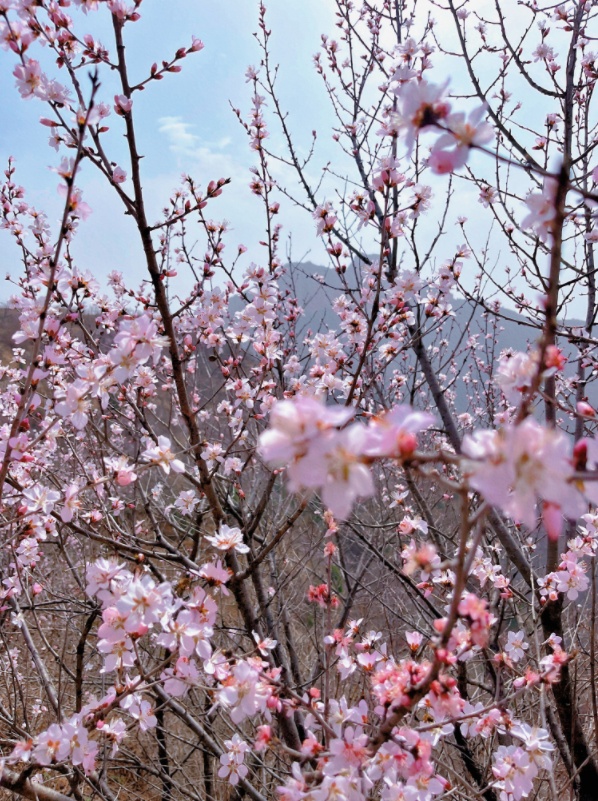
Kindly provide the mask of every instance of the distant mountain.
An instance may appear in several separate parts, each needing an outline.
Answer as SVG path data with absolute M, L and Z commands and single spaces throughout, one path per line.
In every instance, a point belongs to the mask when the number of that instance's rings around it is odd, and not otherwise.
M 471 357 L 472 337 L 476 337 L 478 353 L 483 353 L 486 361 L 493 362 L 504 349 L 527 350 L 540 334 L 540 329 L 530 326 L 529 321 L 517 312 L 504 307 L 495 314 L 468 300 L 452 298 L 453 316 L 450 320 L 437 321 L 423 317 L 423 306 L 417 310 L 426 334 L 426 345 L 438 345 L 440 352 L 435 358 L 440 371 L 454 352 L 458 364 Z M 344 290 L 337 274 L 331 269 L 309 262 L 286 264 L 286 272 L 281 283 L 298 301 L 304 312 L 297 325 L 298 342 L 310 331 L 339 330 L 339 319 L 333 308 L 333 302 Z M 6 364 L 12 360 L 13 335 L 18 328 L 18 312 L 12 308 L 0 306 L 0 360 Z M 208 359 L 208 354 L 201 353 L 202 373 L 214 390 L 221 381 L 220 373 Z M 454 386 L 459 407 L 467 401 L 464 389 L 457 380 Z M 351 266 L 346 275 L 349 284 L 357 291 L 359 284 L 358 275 L 351 275 Z M 232 312 L 242 308 L 241 300 L 235 297 L 231 303 Z M 86 322 L 90 331 L 95 329 L 94 314 L 90 313 Z M 564 348 L 568 358 L 575 357 L 576 350 L 570 346 Z M 581 322 L 573 320 L 568 325 L 581 326 Z M 574 364 L 570 369 L 573 377 Z

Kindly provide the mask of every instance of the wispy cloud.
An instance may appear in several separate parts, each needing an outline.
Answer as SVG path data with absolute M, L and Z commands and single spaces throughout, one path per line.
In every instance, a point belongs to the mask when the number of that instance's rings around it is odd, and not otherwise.
M 194 158 L 200 160 L 214 155 L 228 147 L 232 141 L 230 137 L 224 137 L 214 142 L 206 142 L 193 132 L 194 125 L 185 121 L 179 116 L 173 117 L 168 116 L 159 118 L 159 133 L 165 135 L 169 142 L 169 148 L 175 155 Z
M 159 119 L 159 132 L 168 138 L 170 150 L 177 155 L 186 156 L 194 156 L 200 144 L 200 138 L 192 132 L 193 125 L 184 121 L 181 117 L 166 116 Z

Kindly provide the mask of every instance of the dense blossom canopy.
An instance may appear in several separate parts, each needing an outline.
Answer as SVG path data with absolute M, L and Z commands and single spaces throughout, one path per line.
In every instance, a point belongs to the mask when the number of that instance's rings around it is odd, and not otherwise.
M 256 3 L 260 64 L 247 70 L 251 109 L 234 109 L 255 159 L 248 186 L 236 176 L 184 175 L 157 220 L 149 220 L 137 110 L 139 93 L 180 71 L 186 58 L 204 49 L 197 37 L 134 79 L 125 46 L 131 26 L 143 27 L 142 0 L 0 0 L 0 43 L 12 59 L 17 95 L 40 106 L 63 206 L 58 224 L 30 202 L 11 158 L 0 187 L 0 225 L 22 260 L 3 322 L 13 341 L 0 366 L 1 612 L 0 787 L 39 801 L 130 798 L 213 799 L 248 796 L 254 801 L 430 801 L 440 799 L 594 798 L 598 784 L 598 725 L 595 651 L 598 448 L 593 380 L 598 375 L 594 249 L 598 175 L 593 94 L 598 74 L 596 3 L 589 0 L 433 4 L 434 17 L 412 2 L 336 0 L 337 39 L 325 33 L 314 64 L 332 108 L 338 156 L 316 177 L 318 142 L 297 144 L 277 88 L 266 8 Z M 139 287 L 115 269 L 104 287 L 74 258 L 73 241 L 94 207 L 80 180 L 82 165 L 97 171 L 113 192 L 115 208 L 132 218 L 147 273 Z M 322 275 L 280 256 L 282 204 L 303 206 L 330 259 Z M 254 264 L 216 215 L 221 194 L 245 191 L 263 208 L 262 259 Z M 105 45 L 92 33 L 94 14 L 111 22 L 112 41 Z M 114 133 L 125 135 L 126 155 L 113 161 Z

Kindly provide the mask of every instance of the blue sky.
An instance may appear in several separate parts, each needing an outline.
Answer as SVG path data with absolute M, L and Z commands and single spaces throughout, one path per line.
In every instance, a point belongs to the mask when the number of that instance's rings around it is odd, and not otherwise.
M 152 62 L 171 57 L 178 47 L 190 44 L 192 34 L 202 39 L 206 48 L 182 61 L 183 71 L 154 83 L 144 92 L 135 94 L 135 111 L 145 187 L 150 199 L 150 217 L 156 218 L 183 171 L 193 174 L 200 186 L 220 177 L 231 177 L 234 185 L 210 207 L 212 216 L 230 221 L 229 249 L 234 250 L 239 242 L 250 248 L 245 261 L 260 259 L 259 239 L 263 239 L 263 214 L 259 203 L 248 190 L 252 157 L 245 134 L 235 117 L 228 102 L 248 112 L 251 92 L 244 75 L 248 66 L 259 62 L 260 52 L 251 32 L 257 29 L 258 0 L 229 0 L 217 3 L 200 0 L 144 0 L 141 20 L 126 27 L 126 42 L 133 78 L 145 77 Z M 334 0 L 273 0 L 267 5 L 274 57 L 280 64 L 279 94 L 287 108 L 300 148 L 309 146 L 311 129 L 325 127 L 327 106 L 322 84 L 312 67 L 312 56 L 318 49 L 321 33 L 333 30 Z M 14 55 L 0 51 L 0 102 L 3 110 L 0 131 L 0 163 L 4 166 L 9 155 L 16 157 L 17 181 L 26 188 L 29 201 L 47 211 L 53 221 L 60 214 L 60 199 L 56 192 L 58 178 L 48 167 L 57 165 L 60 157 L 47 146 L 48 130 L 37 122 L 45 112 L 42 102 L 21 100 L 13 83 Z M 81 265 L 103 279 L 113 268 L 140 279 L 144 276 L 139 249 L 130 220 L 125 218 L 101 176 L 86 166 L 79 181 L 93 213 L 81 227 L 75 250 Z M 314 236 L 314 223 L 303 213 L 289 208 L 281 217 L 287 233 L 293 231 L 293 256 L 299 258 L 311 250 L 310 258 L 323 261 L 322 251 Z M 81 32 L 90 31 L 109 47 L 111 40 L 106 13 L 85 15 L 70 8 Z M 111 150 L 116 161 L 124 157 L 121 137 L 123 122 L 114 115 L 109 118 Z M 18 268 L 5 233 L 0 231 L 0 275 Z M 101 91 L 102 99 L 110 101 L 117 88 L 107 74 Z M 330 135 L 319 143 L 320 163 L 329 159 Z M 10 285 L 0 281 L 0 300 L 12 293 Z M 40 48 L 33 48 L 31 56 L 40 59 Z
M 192 34 L 202 39 L 206 48 L 182 61 L 183 71 L 152 84 L 145 92 L 135 94 L 135 116 L 150 218 L 155 220 L 184 172 L 191 173 L 201 187 L 220 177 L 231 177 L 232 185 L 210 207 L 210 216 L 229 221 L 228 252 L 232 258 L 240 242 L 249 248 L 241 264 L 263 261 L 259 240 L 264 238 L 264 218 L 261 204 L 248 190 L 253 157 L 245 134 L 232 112 L 230 103 L 248 114 L 252 92 L 245 78 L 246 68 L 259 63 L 261 53 L 252 35 L 257 28 L 259 0 L 143 0 L 141 21 L 126 26 L 126 42 L 133 81 L 146 76 L 152 63 L 172 56 L 178 47 L 190 44 Z M 274 60 L 280 64 L 278 89 L 300 154 L 310 146 L 312 129 L 318 129 L 316 158 L 309 174 L 315 185 L 320 177 L 319 169 L 330 161 L 342 173 L 338 147 L 332 142 L 330 106 L 321 81 L 313 68 L 312 57 L 319 50 L 321 33 L 335 35 L 335 0 L 269 0 L 267 17 Z M 58 165 L 60 157 L 47 146 L 48 129 L 38 124 L 39 117 L 46 113 L 42 102 L 20 100 L 13 78 L 14 55 L 0 50 L 0 164 L 4 166 L 9 155 L 16 157 L 17 181 L 26 188 L 28 201 L 47 212 L 53 223 L 59 218 L 62 203 L 56 191 L 58 178 L 48 167 Z M 110 186 L 87 165 L 78 180 L 94 213 L 82 224 L 73 249 L 80 268 L 89 270 L 101 281 L 113 270 L 123 271 L 129 283 L 137 284 L 145 275 L 138 239 L 131 220 L 125 217 Z M 288 236 L 292 235 L 292 258 L 326 264 L 326 254 L 315 236 L 315 224 L 307 214 L 283 200 L 279 222 L 284 223 L 280 256 L 287 256 Z M 81 34 L 89 31 L 111 48 L 110 16 L 104 12 L 85 16 L 74 7 L 70 9 Z M 0 302 L 7 299 L 14 289 L 1 278 L 7 272 L 18 273 L 18 256 L 6 233 L 0 230 Z M 123 121 L 112 114 L 108 139 L 112 157 L 127 170 L 122 137 Z M 475 217 L 478 213 L 477 190 L 462 181 L 459 186 L 459 210 Z M 451 73 L 453 90 L 459 86 L 458 63 L 435 53 L 435 81 Z M 453 246 L 461 243 L 461 232 L 454 228 L 443 241 L 441 258 L 450 257 Z M 117 89 L 113 75 L 105 75 L 101 98 L 110 102 Z M 271 141 L 276 151 L 284 153 L 284 144 L 275 123 L 271 121 Z M 421 220 L 420 235 L 435 234 L 434 214 Z M 293 187 L 291 169 L 277 167 L 274 174 L 281 182 Z M 436 196 L 442 199 L 448 178 L 432 179 Z M 476 10 L 493 7 L 493 0 L 474 0 Z M 509 20 L 514 24 L 520 12 L 513 0 Z M 420 0 L 418 7 L 424 20 L 430 0 Z M 442 37 L 452 34 L 451 21 L 445 20 Z M 474 232 L 481 248 L 485 242 L 485 231 Z M 33 48 L 32 56 L 40 59 L 40 48 Z

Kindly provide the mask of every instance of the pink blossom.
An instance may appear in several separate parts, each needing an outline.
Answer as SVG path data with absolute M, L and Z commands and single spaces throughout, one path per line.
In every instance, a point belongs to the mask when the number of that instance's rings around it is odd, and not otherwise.
M 88 387 L 79 379 L 68 386 L 63 400 L 56 404 L 56 412 L 60 415 L 69 419 L 75 428 L 82 430 L 87 424 L 89 417 L 88 413 L 90 407 L 90 403 L 87 397 Z
M 129 668 L 133 666 L 135 662 L 135 658 L 133 652 L 133 643 L 131 639 L 127 637 L 121 640 L 112 642 L 107 640 L 100 640 L 98 643 L 98 649 L 101 653 L 105 654 L 104 667 L 101 672 L 110 672 L 124 668 Z
M 217 692 L 217 697 L 220 704 L 230 711 L 231 720 L 235 723 L 239 723 L 248 717 L 254 717 L 257 713 L 265 711 L 267 701 L 271 694 L 271 690 L 261 679 L 259 670 L 247 660 L 240 660 L 232 669 L 230 675 L 225 684 Z
M 570 460 L 570 448 L 566 436 L 561 432 L 542 427 L 531 417 L 519 424 L 506 426 L 496 431 L 478 431 L 464 439 L 463 452 L 470 459 L 464 469 L 471 487 L 480 492 L 489 503 L 496 505 L 515 520 L 522 522 L 532 529 L 536 523 L 536 506 L 540 499 L 558 506 L 565 517 L 576 519 L 584 510 L 585 505 L 581 495 L 570 481 L 573 474 L 573 466 Z
M 542 241 L 546 241 L 552 227 L 552 222 L 556 214 L 555 201 L 556 182 L 552 179 L 546 179 L 541 193 L 531 193 L 525 201 L 529 211 L 526 217 L 521 221 L 521 228 L 530 228 Z
M 64 522 L 70 522 L 77 513 L 81 507 L 81 501 L 79 494 L 81 489 L 80 485 L 76 483 L 72 483 L 65 489 L 64 496 L 64 504 L 61 513 L 61 517 Z
M 178 509 L 183 514 L 187 516 L 191 516 L 199 501 L 196 494 L 193 490 L 182 491 L 178 496 L 173 506 Z
M 127 730 L 125 722 L 119 717 L 107 722 L 100 720 L 97 724 L 97 728 L 108 741 L 113 742 L 111 755 L 113 756 L 118 752 L 120 744 L 127 735 Z
M 124 563 L 119 563 L 113 559 L 100 558 L 95 562 L 88 565 L 86 572 L 87 584 L 86 591 L 89 596 L 93 597 L 97 595 L 102 599 L 109 599 L 111 595 L 110 591 L 116 582 L 123 577 Z
M 132 99 L 127 97 L 123 95 L 115 95 L 114 100 L 114 108 L 117 114 L 123 116 L 127 113 L 131 111 L 133 103 Z
M 305 489 L 319 489 L 324 503 L 339 520 L 347 517 L 356 498 L 367 497 L 373 493 L 373 481 L 365 460 L 369 438 L 368 430 L 359 423 L 338 432 L 334 426 L 341 425 L 353 416 L 354 410 L 338 407 L 326 407 L 318 399 L 308 396 L 299 396 L 292 401 L 281 401 L 274 406 L 271 415 L 271 428 L 260 436 L 259 449 L 263 458 L 273 467 L 291 462 L 288 471 L 289 486 L 294 491 Z
M 437 126 L 448 117 L 450 110 L 450 105 L 444 98 L 448 83 L 441 86 L 431 84 L 424 80 L 412 80 L 396 88 L 399 103 L 397 113 L 393 116 L 392 123 L 402 132 L 409 154 L 412 149 L 419 132 L 428 128 Z
M 24 64 L 21 64 L 15 67 L 13 74 L 17 80 L 17 87 L 22 98 L 28 99 L 39 93 L 39 91 L 43 84 L 43 78 L 39 62 L 33 59 L 27 59 Z
M 467 148 L 457 148 L 450 150 L 441 149 L 434 147 L 431 152 L 428 163 L 434 173 L 441 175 L 450 174 L 466 164 L 468 155 Z
M 213 545 L 216 549 L 227 551 L 234 550 L 240 553 L 247 553 L 250 549 L 243 541 L 243 532 L 237 527 L 232 528 L 225 524 L 221 524 L 218 533 L 213 536 L 206 536 L 205 539 Z
M 129 464 L 128 460 L 126 456 L 121 456 L 105 460 L 106 468 L 111 471 L 113 471 L 115 480 L 118 486 L 124 487 L 129 485 L 137 479 L 137 475 L 134 471 L 133 465 Z
M 204 564 L 199 572 L 199 576 L 205 580 L 210 585 L 220 588 L 225 595 L 228 595 L 229 593 L 225 586 L 232 576 L 232 572 L 227 568 L 223 567 L 221 560 L 216 560 L 218 561 Z
M 7 760 L 9 763 L 28 762 L 31 756 L 34 744 L 32 739 L 27 739 L 29 740 L 18 741 L 14 747 Z
M 45 515 L 51 513 L 55 504 L 60 498 L 60 493 L 38 484 L 35 485 L 23 491 L 24 501 L 27 508 L 30 512 L 43 512 Z
M 182 473 L 185 469 L 183 462 L 175 457 L 171 450 L 171 444 L 169 439 L 164 436 L 159 436 L 157 444 L 149 441 L 145 451 L 141 454 L 143 458 L 161 467 L 166 474 L 170 473 L 171 469 L 177 473 Z
M 197 683 L 200 675 L 197 666 L 196 660 L 192 658 L 181 656 L 177 661 L 174 669 L 169 667 L 162 673 L 161 678 L 164 682 L 164 688 L 171 696 L 180 697 L 185 696 L 189 689 Z
M 567 552 L 566 557 L 560 565 L 555 577 L 557 585 L 556 590 L 560 592 L 566 593 L 568 600 L 576 600 L 580 592 L 587 590 L 589 586 L 589 580 L 585 574 L 586 568 L 584 562 L 578 562 L 574 554 Z
M 366 451 L 370 456 L 384 457 L 407 458 L 411 456 L 416 449 L 418 444 L 416 435 L 430 427 L 435 421 L 434 415 L 424 412 L 418 412 L 408 405 L 396 406 L 395 408 L 379 417 L 374 418 L 371 426 L 368 446 Z
M 444 124 L 448 132 L 439 137 L 433 147 L 429 162 L 434 172 L 442 174 L 452 172 L 466 163 L 471 148 L 482 146 L 492 140 L 494 135 L 492 130 L 488 124 L 481 121 L 486 111 L 486 107 L 482 106 L 470 113 L 468 119 L 463 112 L 451 113 Z
M 320 236 L 333 230 L 337 222 L 337 218 L 334 214 L 330 203 L 325 203 L 325 204 L 318 206 L 312 214 L 317 223 L 317 234 Z
M 69 752 L 69 744 L 64 736 L 60 725 L 54 723 L 37 737 L 37 741 L 32 753 L 32 760 L 41 765 L 49 765 L 54 761 L 60 761 L 66 758 Z
M 509 631 L 508 633 L 507 642 L 503 648 L 513 662 L 517 662 L 524 657 L 524 652 L 530 647 L 525 641 L 525 634 L 521 631 L 517 632 Z
M 305 459 L 292 472 L 291 487 L 297 488 L 313 486 L 314 476 L 308 473 L 319 464 L 325 471 L 325 476 L 318 481 L 322 501 L 339 521 L 347 518 L 356 499 L 371 496 L 374 492 L 374 485 L 371 473 L 364 461 L 364 457 L 369 439 L 368 429 L 358 423 L 352 426 L 316 441 L 310 450 L 311 459 Z
M 257 647 L 259 651 L 262 656 L 267 657 L 270 651 L 274 649 L 277 645 L 277 641 L 271 638 L 266 637 L 262 638 L 257 632 L 253 632 L 252 635 L 256 643 Z
M 405 636 L 407 643 L 409 647 L 412 652 L 416 652 L 419 648 L 423 640 L 423 635 L 418 632 L 413 631 L 411 632 L 406 632 Z
M 257 736 L 253 743 L 253 747 L 256 752 L 263 751 L 270 743 L 272 736 L 272 728 L 268 725 L 262 725 L 257 727 Z
M 137 720 L 141 731 L 146 731 L 157 726 L 157 719 L 154 713 L 154 710 L 149 701 L 144 699 L 140 700 L 138 696 L 132 695 L 133 702 L 126 707 L 130 715 Z
M 494 755 L 494 762 L 491 770 L 496 778 L 495 786 L 504 791 L 507 798 L 511 797 L 516 801 L 528 795 L 532 790 L 534 778 L 537 776 L 538 770 L 535 764 L 530 758 L 528 753 L 519 746 L 512 745 L 508 746 L 499 746 Z
M 227 751 L 220 756 L 220 762 L 221 766 L 218 772 L 219 778 L 227 778 L 230 784 L 234 786 L 237 785 L 240 779 L 244 779 L 248 773 L 248 768 L 244 764 L 245 753 L 249 749 L 249 745 L 239 737 L 236 733 L 231 740 L 227 740 L 223 743 Z
M 140 624 L 149 627 L 158 622 L 161 616 L 170 605 L 172 597 L 172 586 L 166 581 L 158 585 L 146 572 L 140 579 L 136 579 L 129 584 L 126 591 L 117 602 L 116 607 L 119 612 L 127 616 L 125 630 L 130 633 L 134 633 Z
M 529 353 L 505 351 L 501 353 L 495 379 L 509 403 L 518 405 L 526 391 L 528 391 L 538 370 L 538 351 L 533 351 Z
M 125 182 L 127 178 L 126 172 L 121 168 L 117 166 L 113 170 L 112 174 L 112 178 L 113 182 L 117 184 L 121 184 Z

